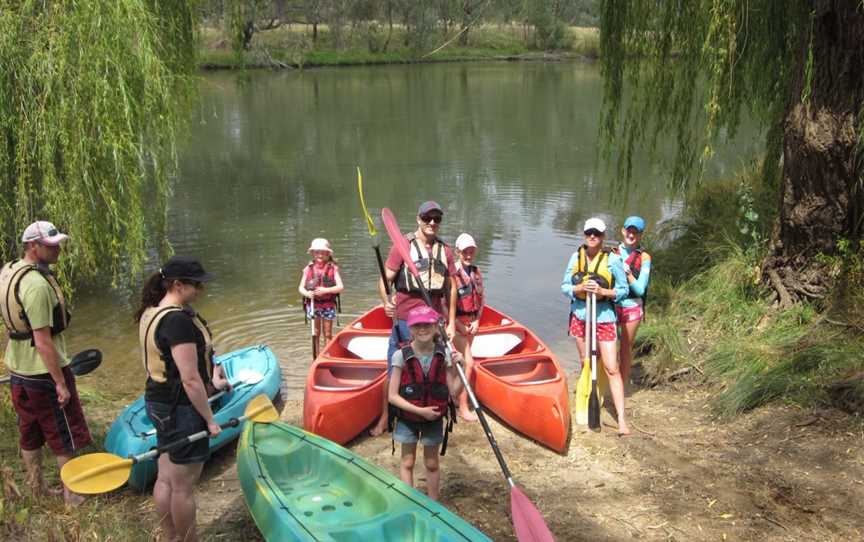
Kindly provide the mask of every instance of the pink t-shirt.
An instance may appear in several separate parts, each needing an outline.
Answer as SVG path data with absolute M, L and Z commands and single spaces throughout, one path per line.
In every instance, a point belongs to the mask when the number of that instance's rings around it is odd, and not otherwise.
M 408 312 L 415 307 L 426 304 L 423 299 L 419 294 L 409 294 L 401 292 L 397 292 L 396 299 L 396 317 L 400 320 L 406 320 Z M 388 269 L 399 272 L 403 264 L 403 259 L 394 246 L 390 250 L 385 265 Z M 441 314 L 442 314 L 446 321 L 448 315 L 447 308 L 447 303 L 449 300 L 442 295 L 432 295 L 433 308 Z M 451 278 L 457 274 L 454 257 L 451 249 L 449 245 L 445 245 L 445 255 L 447 262 L 448 274 Z M 432 245 L 426 244 L 427 253 L 431 255 L 432 251 Z

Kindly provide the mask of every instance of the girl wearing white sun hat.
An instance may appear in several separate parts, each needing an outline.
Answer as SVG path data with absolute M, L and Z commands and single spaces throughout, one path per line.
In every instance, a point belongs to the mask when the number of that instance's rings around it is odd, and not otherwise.
M 317 356 L 322 330 L 326 342 L 332 338 L 333 322 L 337 316 L 339 293 L 343 291 L 344 287 L 329 241 L 323 238 L 314 238 L 307 251 L 314 259 L 304 268 L 298 288 L 299 293 L 303 296 L 303 302 L 304 310 L 308 318 L 313 321 L 313 358 Z
M 485 301 L 482 275 L 478 267 L 474 263 L 477 245 L 473 237 L 467 233 L 461 233 L 455 241 L 456 255 L 456 268 L 457 272 L 454 276 L 457 293 L 454 345 L 462 354 L 465 360 L 466 374 L 469 379 L 473 368 L 473 359 L 469 348 L 478 330 Z M 477 421 L 477 416 L 470 410 L 466 392 L 462 391 L 459 398 L 459 412 L 461 417 L 468 421 Z

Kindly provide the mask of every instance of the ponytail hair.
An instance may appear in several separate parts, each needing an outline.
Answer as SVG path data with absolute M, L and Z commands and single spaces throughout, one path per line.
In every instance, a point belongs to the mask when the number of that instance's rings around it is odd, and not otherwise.
M 167 293 L 167 288 L 171 281 L 163 279 L 160 270 L 151 275 L 145 282 L 142 292 L 141 299 L 141 304 L 139 308 L 135 313 L 134 320 L 136 322 L 140 321 L 142 315 L 145 310 L 151 307 L 156 306 Z

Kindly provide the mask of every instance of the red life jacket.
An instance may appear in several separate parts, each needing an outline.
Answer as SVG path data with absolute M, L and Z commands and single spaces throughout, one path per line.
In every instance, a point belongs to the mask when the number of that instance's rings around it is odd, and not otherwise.
M 477 266 L 471 265 L 466 267 L 462 266 L 458 267 L 458 271 L 455 277 L 457 289 L 456 315 L 469 315 L 474 316 L 483 307 L 483 289 L 482 276 Z
M 403 347 L 401 351 L 405 364 L 401 374 L 399 395 L 410 403 L 419 407 L 435 406 L 440 413 L 439 418 L 447 413 L 450 396 L 446 378 L 446 365 L 444 352 L 440 344 L 436 343 L 431 366 L 428 374 L 424 374 L 421 364 L 410 345 Z M 399 410 L 397 416 L 402 419 L 414 422 L 424 422 L 432 421 L 407 411 Z
M 625 262 L 630 269 L 634 277 L 638 280 L 641 269 L 643 251 L 640 247 L 631 251 Z M 614 248 L 613 252 L 620 257 L 621 253 L 620 246 Z
M 314 262 L 310 262 L 305 269 L 305 282 L 304 286 L 307 290 L 312 291 L 319 286 L 330 288 L 336 286 L 335 274 L 336 270 L 336 266 L 330 261 L 325 265 L 323 273 L 320 274 L 316 273 Z M 325 296 L 315 298 L 316 308 L 330 308 L 335 307 L 336 301 L 338 294 L 330 294 Z M 308 303 L 308 298 L 304 303 Z

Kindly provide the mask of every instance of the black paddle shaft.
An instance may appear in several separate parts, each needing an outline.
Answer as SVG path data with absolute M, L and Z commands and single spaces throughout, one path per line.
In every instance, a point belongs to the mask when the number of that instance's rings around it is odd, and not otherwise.
M 380 276 L 384 286 L 385 292 L 389 298 L 391 294 L 390 286 L 387 280 L 383 261 L 379 245 L 376 239 L 373 238 L 373 247 L 375 252 Z
M 203 430 L 178 440 L 169 443 L 157 448 L 152 449 L 144 454 L 130 457 L 134 464 L 151 459 L 159 455 L 177 448 L 184 445 L 192 443 L 207 437 L 210 435 L 209 431 Z M 220 425 L 220 429 L 224 430 L 232 427 L 236 427 L 246 420 L 247 416 L 244 415 L 239 418 L 231 418 L 225 423 Z

